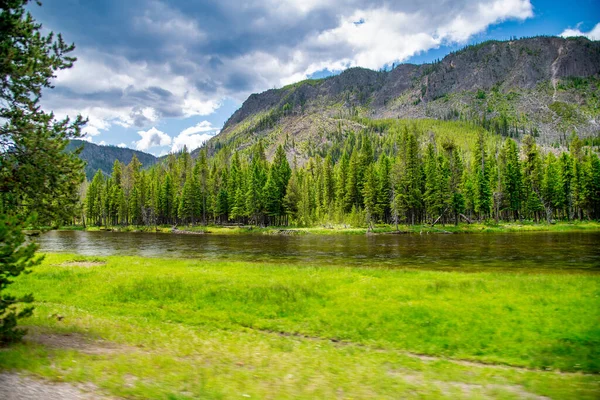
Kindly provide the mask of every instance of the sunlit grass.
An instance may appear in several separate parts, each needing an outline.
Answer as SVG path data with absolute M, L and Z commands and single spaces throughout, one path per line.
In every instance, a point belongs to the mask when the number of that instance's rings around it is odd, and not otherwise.
M 49 332 L 75 332 L 127 346 L 118 355 L 91 355 L 68 349 L 54 349 L 28 343 L 1 352 L 0 368 L 25 369 L 42 376 L 69 381 L 91 381 L 114 394 L 145 398 L 237 398 L 245 394 L 258 398 L 399 397 L 478 397 L 515 398 L 516 389 L 559 398 L 591 398 L 600 389 L 598 375 L 560 374 L 543 370 L 600 373 L 600 339 L 599 316 L 600 275 L 591 274 L 480 272 L 476 273 L 280 265 L 129 257 L 86 258 L 81 256 L 49 254 L 44 264 L 12 286 L 17 293 L 34 292 L 38 301 L 36 315 L 24 323 Z M 540 371 L 476 367 L 453 363 L 445 358 L 530 368 Z M 409 356 L 406 352 L 443 358 L 428 360 Z M 53 315 L 58 313 L 65 318 L 58 322 Z

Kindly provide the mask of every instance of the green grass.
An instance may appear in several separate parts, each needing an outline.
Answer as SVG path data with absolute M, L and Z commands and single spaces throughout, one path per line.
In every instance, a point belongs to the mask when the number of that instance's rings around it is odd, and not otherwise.
M 193 260 L 122 257 L 91 258 L 74 255 L 49 254 L 33 274 L 21 277 L 10 289 L 19 293 L 35 292 L 37 301 L 35 316 L 23 322 L 35 331 L 58 334 L 73 333 L 119 345 L 118 351 L 89 354 L 79 348 L 59 348 L 28 342 L 0 351 L 0 369 L 21 370 L 54 380 L 93 383 L 113 395 L 135 398 L 177 399 L 198 398 L 320 398 L 521 398 L 533 394 L 559 398 L 595 398 L 600 390 L 600 306 L 600 275 L 588 273 L 530 273 L 496 272 L 456 273 L 429 271 L 259 264 L 244 262 L 204 262 Z M 52 314 L 65 316 L 60 322 Z
M 554 224 L 538 223 L 527 221 L 519 223 L 497 223 L 491 221 L 484 223 L 476 223 L 470 224 L 462 223 L 457 226 L 450 224 L 443 225 L 439 224 L 433 227 L 429 225 L 399 225 L 398 230 L 407 233 L 497 233 L 522 232 L 557 232 L 600 231 L 600 222 L 588 221 L 560 222 Z M 328 224 L 314 227 L 297 227 L 293 226 L 273 227 L 204 225 L 186 226 L 179 226 L 180 231 L 202 232 L 220 235 L 239 234 L 274 234 L 285 233 L 327 235 L 348 234 L 367 234 L 367 228 L 336 224 Z M 158 227 L 150 226 L 139 226 L 111 227 L 113 231 L 136 232 L 151 232 L 170 233 L 172 226 L 163 225 Z M 373 233 L 378 234 L 390 233 L 396 231 L 396 226 L 380 224 L 374 227 Z M 60 230 L 83 230 L 82 227 L 74 226 L 60 227 Z M 105 228 L 93 227 L 86 227 L 86 231 L 99 231 Z

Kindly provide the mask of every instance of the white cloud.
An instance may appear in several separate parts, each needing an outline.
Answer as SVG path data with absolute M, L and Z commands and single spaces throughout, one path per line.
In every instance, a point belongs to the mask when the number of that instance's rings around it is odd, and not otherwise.
M 509 19 L 513 19 L 524 20 L 533 16 L 533 7 L 529 1 L 517 0 L 497 0 L 489 4 L 479 3 L 475 12 L 471 13 L 460 14 L 447 24 L 438 29 L 436 33 L 440 38 L 454 42 L 463 42 L 469 39 L 473 35 L 483 31 L 490 25 L 499 23 Z
M 107 144 L 104 140 L 98 143 L 98 144 L 102 146 L 105 146 Z
M 207 132 L 216 131 L 219 129 L 214 127 L 213 127 L 211 123 L 210 122 L 205 120 L 191 127 L 184 129 L 180 134 L 188 135 L 197 133 L 202 132 Z
M 529 0 L 497 0 L 490 2 L 484 2 L 446 13 L 427 13 L 426 7 L 410 11 L 394 10 L 387 7 L 359 9 L 350 14 L 341 17 L 337 27 L 319 33 L 309 44 L 308 49 L 329 50 L 330 59 L 322 58 L 320 62 L 307 65 L 304 74 L 308 75 L 321 69 L 338 70 L 350 65 L 376 69 L 396 61 L 403 61 L 418 53 L 434 48 L 446 43 L 459 43 L 464 42 L 474 35 L 483 31 L 489 26 L 510 19 L 524 20 L 533 16 L 533 9 Z M 299 61 L 304 59 L 315 60 L 312 56 L 296 57 Z
M 127 145 L 125 143 L 121 143 L 116 146 L 122 148 L 127 148 Z
M 182 109 L 185 117 L 190 117 L 200 115 L 200 116 L 209 115 L 218 109 L 221 105 L 219 101 L 207 100 L 209 101 L 203 101 L 195 98 L 193 94 L 188 94 L 184 100 Z
M 600 23 L 598 23 L 588 32 L 583 32 L 577 27 L 573 29 L 572 28 L 566 29 L 559 36 L 565 37 L 569 37 L 584 36 L 591 40 L 600 40 Z
M 404 61 L 414 55 L 447 44 L 464 42 L 495 24 L 508 20 L 524 20 L 533 16 L 533 7 L 530 0 L 455 0 L 451 1 L 425 0 L 382 1 L 334 0 L 253 0 L 241 6 L 234 0 L 221 0 L 213 20 L 202 20 L 197 13 L 203 13 L 202 7 L 181 6 L 184 2 L 149 1 L 141 12 L 136 9 L 128 24 L 113 25 L 129 39 L 120 41 L 93 40 L 98 46 L 78 47 L 77 54 L 78 59 L 73 68 L 59 71 L 54 83 L 59 90 L 46 92 L 42 103 L 57 114 L 74 116 L 79 113 L 90 119 L 84 131 L 89 140 L 114 126 L 126 128 L 137 127 L 146 135 L 166 119 L 210 115 L 229 99 L 241 102 L 250 94 L 301 80 L 320 70 L 338 71 L 354 66 L 378 69 L 393 62 Z M 200 133 L 209 131 L 182 132 L 167 144 L 179 149 L 185 144 L 196 146 L 204 139 Z M 154 132 L 152 141 L 144 136 L 135 143 L 135 147 L 153 146 L 168 140 Z M 562 35 L 584 35 L 598 39 L 600 35 L 600 24 L 587 33 L 574 29 L 565 30 Z M 111 27 L 115 21 L 107 20 L 102 26 Z
M 115 125 L 127 128 L 134 126 L 143 127 L 151 126 L 166 117 L 178 117 L 183 118 L 211 114 L 221 106 L 221 99 L 226 95 L 222 92 L 208 96 L 195 87 L 191 76 L 183 76 L 172 71 L 168 64 L 152 65 L 144 61 L 131 61 L 123 56 L 105 53 L 94 49 L 85 49 L 78 53 L 78 59 L 73 68 L 58 71 L 54 84 L 61 89 L 70 91 L 68 95 L 62 95 L 49 90 L 43 100 L 45 106 L 54 111 L 57 116 L 73 116 L 80 114 L 89 119 L 88 124 L 82 129 L 85 134 L 95 136 Z M 77 109 L 73 107 L 74 97 L 78 105 Z
M 111 126 L 108 122 L 102 119 L 95 116 L 90 116 L 86 125 L 82 129 L 82 133 L 83 133 L 89 136 L 95 136 L 99 135 L 101 130 L 106 130 Z
M 219 132 L 218 128 L 213 127 L 211 123 L 207 121 L 203 121 L 193 126 L 185 129 L 177 136 L 173 140 L 171 151 L 176 152 L 182 150 L 185 145 L 189 152 L 201 146 L 205 142 L 211 138 Z
M 154 127 L 146 131 L 138 131 L 138 133 L 141 137 L 141 139 L 135 142 L 136 148 L 138 150 L 146 150 L 152 147 L 159 147 L 169 145 L 171 144 L 172 140 L 170 136 Z

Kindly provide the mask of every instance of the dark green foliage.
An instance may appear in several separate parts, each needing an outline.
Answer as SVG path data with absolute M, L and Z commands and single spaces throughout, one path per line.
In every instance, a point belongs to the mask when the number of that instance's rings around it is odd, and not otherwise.
M 522 201 L 522 181 L 521 168 L 517 144 L 511 139 L 506 139 L 504 147 L 505 163 L 501 178 L 502 179 L 506 196 L 506 208 L 512 213 L 515 220 L 519 217 L 518 213 L 521 209 Z
M 578 138 L 573 140 L 572 155 L 564 153 L 558 159 L 553 155 L 543 155 L 533 136 L 524 136 L 521 148 L 512 138 L 502 142 L 484 130 L 454 123 L 442 123 L 443 129 L 458 128 L 452 132 L 424 130 L 415 122 L 364 120 L 369 129 L 341 137 L 339 145 L 311 158 L 302 166 L 291 168 L 283 145 L 278 145 L 270 163 L 267 159 L 261 139 L 244 151 L 231 151 L 227 146 L 208 159 L 204 148 L 195 161 L 185 152 L 170 156 L 149 170 L 142 170 L 136 159 L 126 167 L 117 162 L 111 178 L 107 179 L 100 172 L 88 186 L 86 209 L 90 223 L 113 224 L 115 212 L 124 202 L 127 216 L 118 211 L 118 222 L 151 225 L 155 214 L 156 222 L 164 224 L 224 224 L 289 225 L 306 226 L 335 223 L 372 226 L 379 223 L 442 224 L 476 220 L 538 220 L 598 218 L 598 162 Z M 102 193 L 115 193 L 109 198 L 107 205 Z
M 82 148 L 78 154 L 79 158 L 85 162 L 85 170 L 86 176 L 90 181 L 99 169 L 106 175 L 110 175 L 112 167 L 117 160 L 127 165 L 135 155 L 140 162 L 143 168 L 147 168 L 159 161 L 156 157 L 150 154 L 126 148 L 122 148 L 114 146 L 101 146 L 81 140 L 71 140 L 66 148 L 67 151 L 72 152 L 78 151 L 78 149 Z
M 81 126 L 85 123 L 80 116 L 72 122 L 68 119 L 56 121 L 53 114 L 42 111 L 39 102 L 44 88 L 51 88 L 51 81 L 55 76 L 56 71 L 70 68 L 76 59 L 68 55 L 75 46 L 66 44 L 60 35 L 55 37 L 52 33 L 42 36 L 41 27 L 26 10 L 29 0 L 11 0 L 0 2 L 0 129 L 0 342 L 17 340 L 24 332 L 15 328 L 18 319 L 31 314 L 31 308 L 18 308 L 18 302 L 32 302 L 32 296 L 17 298 L 5 292 L 12 279 L 40 262 L 34 258 L 35 245 L 26 245 L 22 230 L 27 225 L 33 224 L 56 225 L 72 219 L 78 202 L 80 185 L 83 179 L 82 164 L 77 155 L 64 151 L 69 140 L 79 137 Z M 37 214 L 37 220 L 30 217 Z
M 22 230 L 33 221 L 25 221 L 21 218 L 0 213 L 0 343 L 6 343 L 20 340 L 27 331 L 16 328 L 18 319 L 30 316 L 34 308 L 30 306 L 19 306 L 19 303 L 29 304 L 33 302 L 33 295 L 27 295 L 19 297 L 6 293 L 7 287 L 12 283 L 12 279 L 23 273 L 29 273 L 31 268 L 37 265 L 42 261 L 42 257 L 34 257 L 37 245 L 33 243 L 25 244 L 25 237 Z

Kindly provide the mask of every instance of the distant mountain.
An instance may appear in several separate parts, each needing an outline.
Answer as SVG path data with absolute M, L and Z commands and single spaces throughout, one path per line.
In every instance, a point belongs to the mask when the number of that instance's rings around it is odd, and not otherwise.
M 447 56 L 438 62 L 423 65 L 401 64 L 389 71 L 377 71 L 361 68 L 351 68 L 336 76 L 317 80 L 308 80 L 250 96 L 225 124 L 223 130 L 206 144 L 209 153 L 214 154 L 224 147 L 243 151 L 261 138 L 265 144 L 267 155 L 271 159 L 278 144 L 284 144 L 289 158 L 296 157 L 300 163 L 312 154 L 320 153 L 350 131 L 358 132 L 365 127 L 361 119 L 417 119 L 463 120 L 471 121 L 501 135 L 519 138 L 528 133 L 533 134 L 544 145 L 563 146 L 574 131 L 581 137 L 600 136 L 600 42 L 581 38 L 536 37 L 510 41 L 491 41 L 471 46 Z
M 88 179 L 92 179 L 95 173 L 99 170 L 110 176 L 115 159 L 127 164 L 130 162 L 134 154 L 141 163 L 143 167 L 147 167 L 156 163 L 158 159 L 153 155 L 139 151 L 126 148 L 122 148 L 114 146 L 107 146 L 99 145 L 80 140 L 72 140 L 67 147 L 67 151 L 73 151 L 83 145 L 83 149 L 79 157 L 86 162 L 85 172 Z

